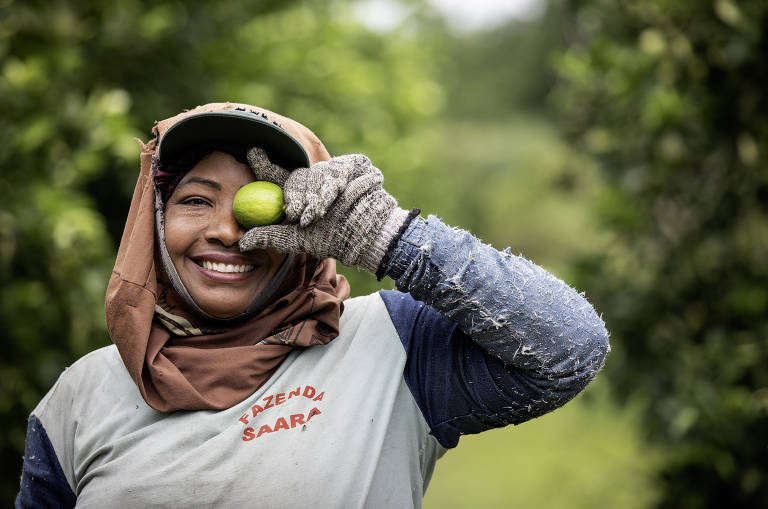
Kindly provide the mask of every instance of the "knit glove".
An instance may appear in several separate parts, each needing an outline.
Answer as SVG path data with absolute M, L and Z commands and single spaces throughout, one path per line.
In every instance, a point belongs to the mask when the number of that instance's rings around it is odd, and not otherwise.
M 283 224 L 255 227 L 247 231 L 239 241 L 240 251 L 245 252 L 260 248 L 289 253 L 306 252 L 319 259 L 331 257 L 348 266 L 354 266 L 375 274 L 383 259 L 417 211 L 410 214 L 397 206 L 396 200 L 382 188 L 383 176 L 367 157 L 357 154 L 340 156 L 289 172 L 270 161 L 262 148 L 254 147 L 248 153 L 247 158 L 257 180 L 265 180 L 280 185 L 283 189 L 286 206 L 286 218 L 290 224 Z

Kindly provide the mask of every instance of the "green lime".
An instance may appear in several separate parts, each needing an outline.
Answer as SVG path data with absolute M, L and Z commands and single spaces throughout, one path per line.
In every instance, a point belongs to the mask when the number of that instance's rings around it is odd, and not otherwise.
M 275 224 L 281 220 L 284 210 L 284 198 L 282 189 L 276 184 L 265 181 L 256 181 L 242 187 L 235 193 L 233 204 L 233 210 L 236 220 L 245 228 Z

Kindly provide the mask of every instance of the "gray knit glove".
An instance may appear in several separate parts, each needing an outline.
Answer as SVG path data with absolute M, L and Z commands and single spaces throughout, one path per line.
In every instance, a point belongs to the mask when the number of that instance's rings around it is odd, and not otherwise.
M 245 252 L 260 248 L 269 248 L 277 251 L 293 253 L 304 252 L 319 258 L 335 258 L 343 264 L 375 273 L 393 241 L 402 234 L 402 228 L 409 218 L 409 213 L 398 207 L 395 199 L 382 189 L 383 175 L 366 156 L 356 154 L 340 156 L 289 172 L 270 161 L 262 149 L 255 147 L 248 152 L 248 160 L 257 180 L 271 181 L 283 187 L 286 206 L 286 219 L 291 223 L 256 227 L 247 231 L 239 241 L 240 251 Z

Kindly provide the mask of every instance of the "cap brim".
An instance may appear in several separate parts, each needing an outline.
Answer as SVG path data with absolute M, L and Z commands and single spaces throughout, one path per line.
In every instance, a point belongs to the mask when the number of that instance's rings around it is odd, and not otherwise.
M 272 162 L 277 164 L 289 171 L 299 167 L 308 167 L 310 163 L 306 152 L 299 142 L 282 128 L 264 119 L 257 113 L 238 110 L 226 110 L 222 111 L 201 113 L 187 117 L 172 125 L 161 138 L 158 153 L 161 163 L 168 163 L 185 154 L 190 148 L 203 144 L 216 142 L 257 146 L 264 149 Z

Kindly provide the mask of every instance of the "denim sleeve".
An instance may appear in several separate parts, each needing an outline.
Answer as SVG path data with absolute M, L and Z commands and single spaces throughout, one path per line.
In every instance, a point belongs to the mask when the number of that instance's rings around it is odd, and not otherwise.
M 557 408 L 580 392 L 600 369 L 610 348 L 604 323 L 583 295 L 537 265 L 507 250 L 500 252 L 463 230 L 449 227 L 433 215 L 426 220 L 419 218 L 413 220 L 391 254 L 385 273 L 395 280 L 397 289 L 426 304 L 426 309 L 391 296 L 384 299 L 408 355 L 404 376 L 433 432 L 440 439 L 441 430 L 450 427 L 440 443 L 449 446 L 458 440 L 458 435 L 525 421 Z

